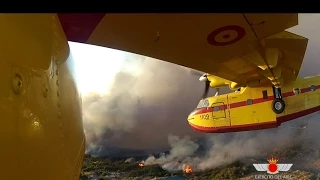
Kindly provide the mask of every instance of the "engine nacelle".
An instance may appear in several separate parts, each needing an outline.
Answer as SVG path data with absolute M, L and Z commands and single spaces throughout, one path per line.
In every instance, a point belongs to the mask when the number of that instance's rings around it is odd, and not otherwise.
M 243 84 L 239 84 L 235 82 L 230 81 L 216 76 L 209 74 L 204 74 L 198 79 L 201 81 L 206 81 L 208 79 L 210 82 L 210 87 L 214 88 L 218 88 L 222 87 L 229 86 L 229 89 L 233 91 L 237 90 L 242 87 L 244 87 L 244 85 Z
M 245 84 L 241 84 L 224 79 L 210 74 L 203 74 L 205 75 L 201 76 L 199 80 L 201 81 L 205 81 L 207 78 L 210 82 L 210 87 L 214 88 L 218 88 L 222 87 L 229 86 L 229 89 L 233 91 L 240 89 L 238 88 L 247 87 L 254 87 L 264 85 L 271 82 L 266 78 L 267 79 L 258 80 L 254 80 L 250 81 Z M 279 81 L 282 79 L 280 78 L 276 80 Z M 274 82 L 277 83 L 279 82 Z
M 235 82 L 231 82 L 229 85 L 230 90 L 235 91 L 233 90 L 238 90 L 239 88 L 244 87 L 244 86 Z
M 231 81 L 218 77 L 213 75 L 207 74 L 207 77 L 210 82 L 210 87 L 215 88 L 223 87 L 228 85 L 228 84 L 232 83 Z

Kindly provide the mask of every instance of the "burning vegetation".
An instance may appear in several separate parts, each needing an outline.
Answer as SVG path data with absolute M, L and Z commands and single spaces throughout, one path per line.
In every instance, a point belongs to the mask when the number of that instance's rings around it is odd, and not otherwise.
M 169 143 L 172 148 L 168 153 L 162 153 L 147 157 L 134 157 L 123 159 L 116 159 L 92 157 L 88 155 L 85 157 L 82 172 L 83 180 L 88 173 L 94 173 L 101 179 L 106 179 L 118 172 L 116 179 L 128 179 L 145 177 L 145 179 L 149 179 L 161 177 L 167 177 L 178 176 L 187 179 L 236 179 L 247 178 L 252 179 L 257 172 L 252 165 L 254 163 L 267 163 L 265 159 L 271 155 L 278 158 L 284 162 L 300 162 L 288 173 L 297 173 L 297 176 L 307 179 L 315 179 L 320 177 L 310 171 L 320 168 L 320 149 L 314 138 L 319 129 L 314 128 L 316 133 L 311 131 L 314 126 L 307 126 L 304 124 L 300 126 L 293 126 L 294 129 L 290 128 L 283 128 L 278 131 L 273 130 L 272 134 L 268 133 L 251 133 L 239 137 L 240 135 L 221 138 L 209 139 L 211 141 L 206 141 L 206 145 L 212 141 L 214 144 L 208 149 L 199 149 L 204 147 L 197 145 L 202 142 L 194 142 L 189 138 L 179 138 L 175 136 L 169 136 Z M 275 146 L 267 148 L 261 148 L 260 142 L 264 142 L 270 138 Z M 304 171 L 299 171 L 296 169 L 304 169 Z
M 188 174 L 193 172 L 193 171 L 190 165 L 189 164 L 185 165 L 185 166 L 183 170 L 184 172 Z
M 132 160 L 133 161 L 126 161 L 126 159 L 114 159 L 98 157 L 91 157 L 90 155 L 86 155 L 85 157 L 80 179 L 85 180 L 91 179 L 90 177 L 94 175 L 102 180 L 109 179 L 115 179 L 132 180 L 132 178 L 136 178 L 141 179 L 142 175 L 146 179 L 151 179 L 157 177 L 171 177 L 175 176 L 184 178 L 185 179 L 213 179 L 217 180 L 232 179 L 240 179 L 243 177 L 247 177 L 254 180 L 253 173 L 257 173 L 251 163 L 247 164 L 248 163 L 235 162 L 228 165 L 222 166 L 217 167 L 206 171 L 199 172 L 193 167 L 189 164 L 185 164 L 180 170 L 176 171 L 167 171 L 162 167 L 158 165 L 147 165 L 141 162 Z M 300 179 L 317 179 L 316 175 L 309 172 L 304 171 L 300 171 L 295 170 L 289 173 L 294 173 L 294 176 L 301 177 Z M 266 163 L 265 159 L 261 159 L 260 163 Z M 290 154 L 288 151 L 286 155 Z M 281 159 L 285 159 L 283 156 Z
M 144 163 L 140 163 L 138 164 L 140 167 L 144 167 Z

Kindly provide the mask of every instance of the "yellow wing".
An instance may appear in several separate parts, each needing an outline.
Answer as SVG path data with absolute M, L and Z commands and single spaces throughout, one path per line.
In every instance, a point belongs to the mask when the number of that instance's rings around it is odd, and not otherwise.
M 294 80 L 299 72 L 304 56 L 308 39 L 283 30 L 298 25 L 298 14 L 242 14 L 237 14 L 105 14 L 86 42 L 88 43 L 118 49 L 151 57 L 184 66 L 202 71 L 222 78 L 230 81 L 239 86 L 260 86 L 270 82 L 277 86 L 282 84 L 283 80 L 288 81 Z

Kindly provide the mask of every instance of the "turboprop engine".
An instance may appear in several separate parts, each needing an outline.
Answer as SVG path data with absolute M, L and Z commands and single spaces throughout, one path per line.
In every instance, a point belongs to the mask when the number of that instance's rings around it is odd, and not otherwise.
M 199 81 L 205 82 L 206 84 L 204 93 L 203 97 L 204 99 L 207 95 L 208 91 L 210 87 L 215 88 L 216 88 L 216 92 L 215 96 L 217 96 L 219 93 L 219 88 L 227 86 L 229 86 L 229 89 L 233 91 L 237 90 L 242 87 L 242 86 L 237 83 L 221 78 L 210 74 L 204 73 L 199 79 Z
M 239 84 L 213 75 L 194 70 L 190 70 L 191 74 L 195 75 L 200 76 L 199 81 L 205 82 L 205 89 L 202 98 L 206 98 L 210 87 L 214 88 L 216 89 L 216 93 L 215 95 L 216 97 L 219 93 L 219 89 L 222 87 L 224 87 L 228 86 L 231 91 L 235 91 L 241 88 L 242 87 L 244 87 L 244 85 Z

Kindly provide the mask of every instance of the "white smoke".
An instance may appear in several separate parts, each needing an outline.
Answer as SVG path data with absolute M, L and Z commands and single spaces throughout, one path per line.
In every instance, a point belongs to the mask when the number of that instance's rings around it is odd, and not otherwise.
M 131 158 L 127 158 L 125 161 L 125 163 L 131 163 L 135 161 L 135 160 L 132 156 Z
M 157 159 L 153 156 L 151 156 L 143 162 L 146 165 L 159 164 L 163 165 L 164 168 L 169 170 L 172 169 L 176 169 L 177 167 L 175 166 L 180 166 L 179 161 L 182 161 L 191 156 L 196 152 L 199 146 L 199 145 L 195 143 L 191 140 L 189 136 L 185 136 L 185 137 L 180 139 L 178 136 L 170 135 L 168 137 L 169 144 L 172 149 L 171 149 L 169 154 L 168 155 L 164 154 L 161 154 L 159 158 Z
M 317 120 L 320 114 L 316 113 L 306 117 L 300 118 L 294 121 L 282 124 L 279 128 L 248 132 L 241 132 L 225 134 L 217 134 L 207 135 L 205 143 L 205 148 L 203 149 L 204 153 L 199 153 L 199 145 L 188 137 L 180 138 L 169 134 L 169 143 L 172 149 L 169 153 L 158 158 L 151 156 L 144 161 L 145 165 L 157 164 L 170 171 L 182 170 L 184 164 L 190 164 L 194 171 L 205 171 L 240 160 L 253 157 L 260 157 L 265 153 L 269 155 L 276 148 L 280 149 L 287 146 L 292 142 L 297 142 L 297 131 L 302 131 L 299 127 L 299 124 L 307 124 L 307 128 L 303 130 L 313 144 L 311 145 L 319 147 L 320 141 L 315 134 L 319 134 L 320 122 Z M 311 144 L 304 144 L 309 146 Z M 172 141 L 173 138 L 176 141 Z
M 111 146 L 115 147 L 139 149 L 146 149 L 151 148 L 156 149 L 167 148 L 167 142 L 166 138 L 169 133 L 174 132 L 180 135 L 202 135 L 190 128 L 186 120 L 187 116 L 197 104 L 202 94 L 204 88 L 204 84 L 198 81 L 198 76 L 190 76 L 190 70 L 186 68 L 150 58 L 128 53 L 126 63 L 120 72 L 116 74 L 112 85 L 107 94 L 89 94 L 83 97 L 83 107 L 84 127 L 88 145 L 87 152 L 99 155 L 108 155 L 108 153 L 103 153 L 104 149 Z

